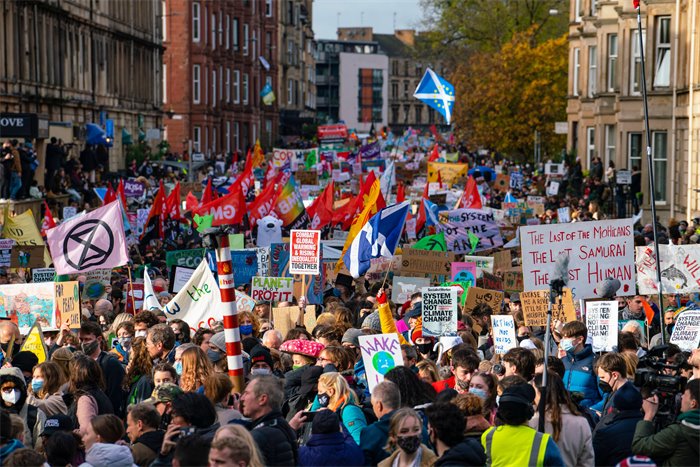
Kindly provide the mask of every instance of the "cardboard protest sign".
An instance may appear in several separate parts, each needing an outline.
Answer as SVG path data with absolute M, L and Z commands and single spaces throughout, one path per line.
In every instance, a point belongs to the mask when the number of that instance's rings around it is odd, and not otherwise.
M 562 208 L 558 208 L 557 211 L 557 218 L 559 223 L 567 223 L 571 222 L 570 209 L 569 207 L 564 207 Z
M 173 266 L 170 268 L 169 281 L 169 292 L 172 294 L 176 294 L 184 287 L 190 279 L 195 270 L 193 269 L 181 266 Z
M 293 306 L 291 307 L 278 307 L 272 308 L 272 320 L 276 329 L 285 336 L 290 329 L 294 328 L 299 318 L 300 311 L 298 306 Z M 315 305 L 307 305 L 304 314 L 304 326 L 310 333 L 316 325 L 316 320 Z
M 492 315 L 491 320 L 493 333 L 494 349 L 494 354 L 504 354 L 509 350 L 518 346 L 514 319 L 512 315 Z
M 290 243 L 279 243 L 270 245 L 270 261 L 269 276 L 280 277 L 294 277 L 294 294 L 297 298 L 302 295 L 302 284 L 303 278 L 300 274 L 292 276 L 289 271 L 290 247 Z M 307 291 L 306 295 L 308 304 L 319 304 L 323 303 L 323 295 L 328 269 L 322 267 L 320 275 L 313 275 L 306 278 Z M 321 253 L 321 261 L 323 261 L 323 254 Z M 332 267 L 329 271 L 333 271 Z
M 38 268 L 32 270 L 32 283 L 47 282 L 53 282 L 56 275 L 55 268 Z
M 366 336 L 359 336 L 359 342 L 363 361 L 366 373 L 370 393 L 373 391 L 375 386 L 384 380 L 384 376 L 387 372 L 396 367 L 404 364 L 400 345 L 397 334 L 392 333 L 390 334 L 378 334 Z
M 481 278 L 483 270 L 489 273 L 494 273 L 494 267 L 495 259 L 494 257 L 480 256 L 474 256 L 464 255 L 464 261 L 471 262 L 476 265 L 476 278 Z
M 293 298 L 293 278 L 289 277 L 265 277 L 255 276 L 252 278 L 251 291 L 251 298 L 256 301 L 276 302 L 285 301 L 291 301 Z
M 438 173 L 440 174 L 440 178 L 443 183 L 450 185 L 458 182 L 466 176 L 468 169 L 468 164 L 454 163 L 428 162 L 427 166 L 428 170 L 427 182 L 438 182 Z
M 464 282 L 452 281 L 450 282 L 445 282 L 439 285 L 445 287 L 449 287 L 453 288 L 456 292 L 460 307 L 464 308 L 466 302 L 468 290 L 473 286 L 473 283 L 469 281 Z
M 547 316 L 550 297 L 550 290 L 535 290 L 535 291 L 520 292 L 520 299 L 526 326 L 545 326 Z M 577 320 L 571 290 L 565 287 L 562 299 L 562 306 L 560 311 L 558 302 L 552 305 L 552 320 L 558 320 L 564 323 Z
M 59 328 L 64 323 L 68 322 L 70 329 L 79 329 L 81 317 L 79 289 L 79 283 L 76 281 L 70 281 L 66 282 L 58 282 L 54 283 L 55 297 L 55 306 L 56 312 L 60 317 L 60 322 L 55 325 Z
M 476 282 L 476 264 L 471 262 L 451 262 L 451 277 L 453 281 L 457 281 L 464 282 L 471 281 L 473 286 Z
M 0 318 L 9 318 L 18 325 L 21 334 L 26 335 L 36 320 L 46 329 L 56 327 L 54 283 L 47 282 L 35 284 L 10 284 L 0 285 Z
M 173 266 L 182 266 L 190 268 L 196 268 L 199 264 L 204 256 L 205 252 L 204 248 L 196 248 L 196 249 L 169 251 L 166 252 L 166 265 L 169 269 Z
M 496 175 L 496 178 L 492 186 L 493 191 L 500 193 L 504 193 L 508 191 L 510 187 L 510 176 L 505 174 L 500 173 Z
M 416 277 L 394 276 L 392 284 L 392 295 L 391 300 L 397 304 L 402 304 L 409 300 L 412 294 L 421 291 L 422 288 L 429 286 L 431 280 L 427 278 Z
M 290 249 L 289 272 L 292 274 L 299 274 L 316 275 L 320 274 L 320 230 L 291 230 L 290 235 Z
M 681 350 L 690 352 L 700 346 L 700 310 L 687 310 L 680 313 L 677 318 L 669 343 L 677 344 Z
M 482 277 L 477 280 L 477 285 L 484 288 L 494 290 L 503 290 L 503 282 L 502 278 L 496 275 L 487 272 L 483 272 Z
M 503 290 L 510 292 L 518 292 L 523 291 L 523 276 L 522 271 L 506 271 L 503 275 Z
M 455 257 L 452 253 L 426 250 L 420 250 L 409 248 L 404 248 L 402 252 L 401 273 L 424 276 L 426 274 L 450 277 L 451 271 L 451 263 Z
M 613 351 L 613 347 L 617 347 L 618 329 L 618 304 L 616 300 L 610 301 L 588 300 L 585 303 L 585 321 L 589 337 L 592 341 L 593 352 Z
M 13 239 L 0 239 L 0 267 L 10 267 L 11 261 L 12 249 L 15 242 Z
M 662 292 L 666 294 L 686 294 L 700 292 L 700 245 L 696 244 L 692 245 L 659 245 Z M 640 294 L 649 295 L 658 294 L 658 284 L 656 278 L 656 257 L 653 246 L 636 247 L 636 264 L 638 289 Z
M 15 268 L 42 268 L 45 264 L 44 258 L 45 246 L 20 245 L 16 245 L 12 248 L 10 262 L 10 267 Z
M 491 254 L 494 259 L 493 272 L 497 272 L 507 270 L 512 267 L 512 261 L 511 254 L 510 250 L 500 250 Z
M 100 269 L 96 269 L 85 273 L 86 280 L 83 286 L 83 290 L 82 292 L 83 296 L 92 300 L 96 300 L 102 298 L 106 295 L 106 288 L 110 285 L 111 279 L 111 269 L 104 268 Z
M 44 241 L 40 233 L 35 219 L 31 209 L 13 217 L 5 215 L 4 222 L 0 236 L 6 239 L 14 239 L 14 246 L 45 246 Z M 47 249 L 44 249 L 44 264 L 32 266 L 21 266 L 24 267 L 44 267 L 50 264 L 52 259 Z
M 548 286 L 555 268 L 555 263 L 560 253 L 569 253 L 568 277 L 572 285 L 572 293 L 576 299 L 595 297 L 594 287 L 601 281 L 609 277 L 617 278 L 623 284 L 617 295 L 633 295 L 635 290 L 634 244 L 632 218 L 591 222 L 563 224 L 549 224 L 534 226 L 520 227 L 520 238 L 525 291 L 536 290 Z
M 239 233 L 237 234 L 228 234 L 229 240 L 229 248 L 232 250 L 239 250 L 245 248 L 245 241 L 244 234 Z
M 493 214 L 489 211 L 477 209 L 456 209 L 449 211 L 444 211 L 440 213 L 441 222 L 436 225 L 437 232 L 444 232 L 448 250 L 457 253 L 470 253 L 474 251 L 481 251 L 503 246 L 503 241 L 498 224 Z M 473 246 L 471 239 L 474 235 L 479 241 Z
M 253 276 L 257 275 L 258 271 L 257 256 L 257 252 L 254 250 L 236 250 L 238 251 L 230 251 L 231 257 L 234 281 L 235 286 L 238 286 L 250 283 Z
M 422 289 L 422 317 L 423 335 L 427 337 L 435 337 L 451 335 L 456 335 L 457 331 L 457 314 L 458 310 L 457 297 L 457 290 L 452 287 L 427 287 Z
M 490 307 L 494 313 L 500 312 L 504 295 L 502 291 L 489 290 L 478 287 L 471 287 L 468 291 L 465 307 L 465 312 L 471 314 L 472 310 L 480 303 L 485 303 L 490 306 Z
M 318 185 L 318 172 L 314 170 L 314 171 L 299 170 L 294 174 L 300 186 L 301 185 Z
M 37 320 L 31 328 L 24 341 L 19 351 L 27 351 L 32 353 L 37 356 L 39 364 L 45 362 L 48 358 L 48 352 L 44 340 L 41 326 Z

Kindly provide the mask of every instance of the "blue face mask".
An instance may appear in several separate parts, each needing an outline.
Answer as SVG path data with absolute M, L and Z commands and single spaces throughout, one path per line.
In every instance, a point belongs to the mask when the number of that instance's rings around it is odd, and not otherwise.
M 341 291 L 336 288 L 333 288 L 332 291 L 333 296 L 338 297 L 342 296 L 341 295 Z
M 177 375 L 181 375 L 182 373 L 182 362 L 180 361 L 176 361 L 173 366 L 176 371 Z
M 240 333 L 243 335 L 251 335 L 253 332 L 253 325 L 251 324 L 247 325 L 241 325 L 240 328 Z
M 31 383 L 31 387 L 34 394 L 38 393 L 43 387 L 44 385 L 44 380 L 35 378 L 36 379 L 32 379 Z
M 562 339 L 560 342 L 560 346 L 562 350 L 568 352 L 574 349 L 574 346 L 573 339 Z
M 477 396 L 483 401 L 487 399 L 488 395 L 484 390 L 479 388 L 473 387 L 471 387 L 468 392 Z

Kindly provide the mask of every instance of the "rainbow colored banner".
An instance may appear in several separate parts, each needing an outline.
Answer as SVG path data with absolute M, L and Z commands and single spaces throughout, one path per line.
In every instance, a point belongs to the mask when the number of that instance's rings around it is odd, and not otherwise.
M 290 177 L 285 185 L 278 195 L 274 210 L 275 214 L 283 221 L 283 227 L 288 230 L 302 228 L 308 225 L 309 218 L 304 206 L 301 195 L 296 185 L 294 177 Z

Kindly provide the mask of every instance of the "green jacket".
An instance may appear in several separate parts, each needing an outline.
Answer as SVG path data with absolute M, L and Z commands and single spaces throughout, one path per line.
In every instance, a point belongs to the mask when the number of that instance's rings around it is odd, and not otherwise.
M 698 465 L 700 446 L 700 411 L 695 410 L 685 416 L 681 416 L 681 420 L 654 434 L 654 423 L 642 420 L 637 423 L 631 449 L 634 454 L 648 456 L 655 460 L 658 465 L 669 466 L 687 466 Z

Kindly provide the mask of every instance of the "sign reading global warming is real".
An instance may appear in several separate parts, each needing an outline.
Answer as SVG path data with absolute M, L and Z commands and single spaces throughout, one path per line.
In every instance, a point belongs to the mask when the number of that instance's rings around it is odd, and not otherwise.
M 290 235 L 290 251 L 289 270 L 290 274 L 297 274 L 316 275 L 320 273 L 320 231 L 316 230 L 291 230 Z
M 601 281 L 609 277 L 617 278 L 622 284 L 617 295 L 633 295 L 635 291 L 635 277 L 633 219 L 619 219 L 602 221 L 520 227 L 520 235 L 524 289 L 528 291 L 546 288 L 554 277 L 555 263 L 561 253 L 569 254 L 568 275 L 569 286 L 575 299 L 595 298 L 595 287 Z

